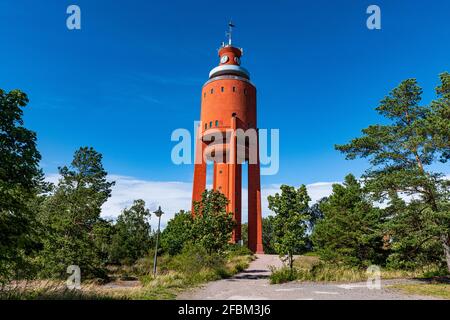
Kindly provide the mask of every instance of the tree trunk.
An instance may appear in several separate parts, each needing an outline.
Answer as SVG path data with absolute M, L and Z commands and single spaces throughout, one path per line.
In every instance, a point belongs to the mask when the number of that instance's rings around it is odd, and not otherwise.
M 442 235 L 441 238 L 442 243 L 444 251 L 446 261 L 447 265 L 448 272 L 450 275 L 450 239 L 449 235 Z
M 289 264 L 291 272 L 292 272 L 293 266 L 293 255 L 289 253 Z

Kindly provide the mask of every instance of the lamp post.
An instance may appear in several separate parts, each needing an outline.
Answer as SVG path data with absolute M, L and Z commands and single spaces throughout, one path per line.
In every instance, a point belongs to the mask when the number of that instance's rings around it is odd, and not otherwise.
M 154 256 L 153 273 L 155 277 L 156 275 L 157 261 L 157 257 L 158 243 L 160 231 L 160 226 L 161 216 L 163 213 L 160 206 L 159 206 L 157 211 L 154 212 L 155 215 L 159 218 L 158 223 L 158 228 L 156 238 L 155 252 Z

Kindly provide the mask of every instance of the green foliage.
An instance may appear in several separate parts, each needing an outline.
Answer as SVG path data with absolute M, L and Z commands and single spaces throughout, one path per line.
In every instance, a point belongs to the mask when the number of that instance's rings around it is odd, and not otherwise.
M 242 256 L 251 255 L 253 254 L 249 248 L 245 246 L 242 246 L 238 244 L 229 244 L 227 250 L 227 257 L 231 257 Z
M 70 167 L 63 167 L 59 169 L 61 177 L 53 193 L 44 201 L 40 215 L 40 222 L 47 228 L 43 238 L 43 248 L 39 255 L 41 266 L 41 276 L 66 278 L 66 268 L 70 265 L 77 265 L 81 268 L 82 278 L 97 277 L 105 277 L 105 262 L 102 258 L 102 252 L 98 250 L 95 231 L 99 231 L 99 223 L 105 224 L 100 218 L 101 207 L 110 195 L 114 182 L 108 182 L 106 178 L 107 174 L 102 165 L 102 155 L 91 148 L 84 147 L 76 151 Z M 97 234 L 103 236 L 103 232 Z
M 308 222 L 310 219 L 308 204 L 310 200 L 305 186 L 303 185 L 297 190 L 293 187 L 285 185 L 281 185 L 281 195 L 277 193 L 273 196 L 268 196 L 269 208 L 276 214 L 272 220 L 274 239 L 273 245 L 277 253 L 281 256 L 286 256 L 290 269 L 293 267 L 294 255 L 303 253 L 307 251 L 308 236 L 307 235 Z
M 449 154 L 449 132 L 450 124 L 449 89 L 450 77 L 448 73 L 443 73 L 441 77 L 441 86 L 437 87 L 438 98 L 429 106 L 420 105 L 422 90 L 414 79 L 405 80 L 384 99 L 380 103 L 376 110 L 389 121 L 386 125 L 373 125 L 363 130 L 363 136 L 352 140 L 349 144 L 336 146 L 337 149 L 346 154 L 347 159 L 368 158 L 372 166 L 364 175 L 364 182 L 367 189 L 376 200 L 391 199 L 391 226 L 402 225 L 413 216 L 404 212 L 405 207 L 394 198 L 399 195 L 414 196 L 424 206 L 418 211 L 420 216 L 416 215 L 414 221 L 426 221 L 431 225 L 427 227 L 427 234 L 422 240 L 418 233 L 413 233 L 419 237 L 415 239 L 398 237 L 392 238 L 398 242 L 407 241 L 393 246 L 394 251 L 398 249 L 403 250 L 403 259 L 409 260 L 403 249 L 412 245 L 417 247 L 413 252 L 416 256 L 417 250 L 423 250 L 428 251 L 435 241 L 440 241 L 444 254 L 441 258 L 445 262 L 450 273 L 450 232 L 449 185 L 442 174 L 427 171 L 428 167 L 438 160 L 447 161 Z M 416 210 L 417 204 L 413 204 L 412 210 Z
M 101 260 L 106 263 L 111 263 L 111 244 L 114 233 L 114 227 L 112 221 L 101 218 L 99 218 L 93 226 L 92 230 L 93 238 L 93 242 L 96 250 Z
M 334 184 L 332 194 L 320 204 L 320 209 L 325 217 L 316 224 L 312 237 L 315 249 L 324 261 L 340 262 L 352 266 L 368 266 L 372 264 L 383 264 L 387 253 L 383 248 L 383 234 L 381 228 L 383 220 L 383 210 L 374 207 L 366 197 L 360 184 L 353 175 L 347 175 L 343 184 Z
M 149 210 L 145 208 L 145 202 L 142 200 L 135 200 L 133 204 L 129 209 L 125 209 L 119 216 L 114 227 L 114 235 L 112 236 L 111 253 L 111 260 L 114 262 L 121 262 L 125 264 L 132 264 L 138 259 L 144 257 L 148 252 L 152 243 L 151 229 L 149 221 L 151 215 Z
M 181 252 L 185 244 L 193 239 L 192 234 L 193 220 L 191 212 L 186 212 L 182 210 L 173 217 L 167 224 L 166 228 L 162 231 L 161 236 L 161 247 L 165 253 L 166 252 L 171 255 L 175 255 Z
M 270 281 L 271 284 L 279 284 L 293 281 L 298 279 L 298 276 L 299 270 L 295 268 L 283 267 L 279 269 L 273 269 L 271 270 Z
M 175 256 L 167 262 L 166 268 L 183 274 L 189 278 L 194 282 L 201 282 L 205 280 L 212 280 L 219 279 L 224 273 L 224 265 L 225 261 L 222 255 L 215 253 L 211 254 L 201 245 L 189 243 L 185 246 L 180 254 Z M 206 270 L 214 270 L 214 273 L 209 273 L 209 279 L 204 278 Z M 201 279 L 196 278 L 201 276 Z
M 431 131 L 431 135 L 435 144 L 441 151 L 440 162 L 447 162 L 450 158 L 450 73 L 446 72 L 440 75 L 441 85 L 436 88 L 436 92 L 439 98 L 432 102 L 431 109 L 433 110 L 427 119 L 427 126 Z
M 263 230 L 262 234 L 263 246 L 265 254 L 275 254 L 276 252 L 273 241 L 275 237 L 274 223 L 275 217 L 271 216 L 267 216 L 269 217 L 264 217 L 262 220 L 262 230 Z
M 397 196 L 393 195 L 389 205 L 385 210 L 387 215 L 395 218 L 387 220 L 385 228 L 389 233 L 391 252 L 392 252 L 388 259 L 388 267 L 398 269 L 415 269 L 422 266 L 435 265 L 442 267 L 442 247 L 440 241 L 434 236 L 437 232 L 435 223 L 433 222 L 435 214 L 429 207 L 418 200 L 413 200 L 408 204 L 403 200 Z
M 231 237 L 233 228 L 235 224 L 232 213 L 226 212 L 226 207 L 228 203 L 228 199 L 220 192 L 212 190 L 204 190 L 201 201 L 194 204 L 194 219 L 192 229 L 192 235 L 193 241 L 206 249 L 208 253 L 219 252 L 224 251 Z
M 32 205 L 38 192 L 42 189 L 42 173 L 39 168 L 40 154 L 36 147 L 36 134 L 24 127 L 22 108 L 26 106 L 28 102 L 26 94 L 16 89 L 7 93 L 0 89 L 0 284 L 13 278 L 28 276 L 29 265 L 26 256 L 30 254 L 35 248 L 37 225 Z

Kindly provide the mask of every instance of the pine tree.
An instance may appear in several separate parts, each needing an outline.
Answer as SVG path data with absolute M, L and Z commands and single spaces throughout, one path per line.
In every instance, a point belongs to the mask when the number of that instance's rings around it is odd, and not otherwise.
M 6 282 L 12 278 L 24 277 L 25 267 L 29 267 L 26 257 L 35 247 L 36 229 L 36 220 L 32 205 L 35 201 L 36 195 L 41 191 L 43 174 L 39 168 L 39 162 L 41 158 L 36 146 L 36 134 L 24 127 L 23 114 L 23 108 L 28 104 L 28 96 L 17 89 L 7 93 L 0 89 L 0 283 Z
M 420 105 L 422 90 L 414 79 L 405 80 L 386 97 L 381 102 L 376 110 L 389 121 L 386 125 L 373 125 L 363 130 L 363 136 L 352 140 L 349 144 L 336 146 L 337 149 L 346 154 L 347 159 L 368 158 L 373 166 L 365 173 L 364 178 L 366 186 L 376 199 L 382 200 L 387 199 L 394 194 L 408 196 L 420 197 L 421 201 L 427 208 L 422 211 L 427 214 L 428 222 L 434 225 L 433 232 L 430 236 L 430 240 L 440 239 L 448 269 L 450 273 L 450 213 L 448 205 L 448 181 L 444 180 L 442 174 L 429 171 L 428 167 L 439 159 L 446 161 L 448 150 L 448 142 L 445 137 L 448 132 L 448 119 L 440 118 L 448 115 L 446 107 L 441 108 L 436 105 L 448 105 L 448 76 L 444 75 L 442 86 L 437 89 L 441 97 L 435 104 L 434 108 Z
M 341 262 L 347 265 L 360 267 L 384 263 L 387 252 L 383 250 L 383 235 L 382 230 L 383 212 L 380 208 L 375 208 L 364 193 L 363 189 L 360 184 L 353 175 L 347 175 L 343 184 L 334 184 L 332 195 L 320 202 L 320 210 L 324 215 L 323 219 L 319 220 L 315 226 L 312 238 L 315 250 L 318 252 L 323 260 L 332 261 L 337 263 Z
M 59 169 L 61 177 L 52 195 L 43 203 L 40 215 L 41 223 L 48 228 L 43 239 L 43 249 L 40 254 L 42 266 L 41 276 L 66 278 L 66 268 L 70 265 L 79 265 L 83 277 L 106 277 L 104 260 L 96 245 L 96 227 L 101 221 L 100 215 L 102 206 L 110 196 L 114 182 L 107 181 L 107 173 L 102 166 L 102 155 L 92 148 L 84 147 L 76 151 L 70 167 L 65 166 Z

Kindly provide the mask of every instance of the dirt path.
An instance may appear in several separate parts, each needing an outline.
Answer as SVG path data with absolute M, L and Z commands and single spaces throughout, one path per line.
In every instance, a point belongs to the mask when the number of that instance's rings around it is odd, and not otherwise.
M 208 283 L 202 287 L 182 293 L 176 298 L 188 300 L 192 299 L 199 300 L 209 299 L 226 300 L 264 300 L 268 299 L 281 300 L 287 299 L 292 300 L 338 300 L 342 299 L 359 300 L 394 300 L 417 299 L 434 299 L 430 297 L 406 295 L 395 290 L 386 288 L 389 284 L 414 282 L 411 280 L 382 280 L 382 286 L 380 290 L 366 288 L 366 282 L 356 283 L 324 283 L 302 282 L 294 282 L 276 285 L 270 285 L 268 279 L 270 272 L 270 265 L 280 267 L 282 264 L 277 255 L 257 255 L 257 259 L 250 264 L 249 268 L 231 278 Z

